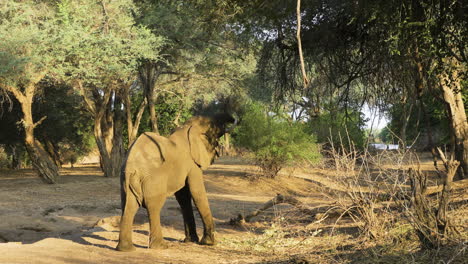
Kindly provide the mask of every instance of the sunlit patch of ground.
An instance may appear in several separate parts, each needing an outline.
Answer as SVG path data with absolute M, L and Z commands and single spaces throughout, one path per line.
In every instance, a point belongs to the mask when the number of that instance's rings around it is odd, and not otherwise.
M 398 245 L 398 241 L 389 241 L 388 245 L 397 245 L 386 249 L 380 244 L 364 240 L 358 235 L 360 223 L 356 223 L 347 216 L 322 218 L 305 214 L 293 206 L 286 204 L 274 206 L 261 213 L 250 222 L 233 226 L 229 222 L 240 214 L 245 215 L 259 208 L 279 193 L 294 197 L 310 209 L 336 205 L 333 193 L 345 192 L 347 187 L 343 180 L 351 176 L 344 173 L 337 173 L 329 168 L 287 168 L 277 180 L 258 177 L 259 169 L 240 158 L 222 157 L 206 171 L 205 181 L 212 211 L 216 223 L 218 244 L 213 247 L 181 242 L 184 238 L 183 223 L 178 204 L 174 198 L 169 197 L 162 211 L 163 234 L 169 245 L 169 250 L 148 250 L 148 222 L 146 210 L 142 209 L 136 215 L 133 237 L 138 251 L 127 253 L 114 251 L 117 244 L 120 218 L 120 184 L 117 178 L 105 178 L 97 165 L 78 165 L 73 168 L 67 167 L 61 169 L 60 183 L 55 185 L 44 184 L 32 170 L 25 169 L 17 171 L 0 170 L 0 263 L 171 263 L 350 263 L 357 259 L 363 263 L 374 263 L 375 256 L 388 257 L 389 261 L 384 263 L 398 263 L 418 253 L 418 243 Z M 458 224 L 467 226 L 468 206 L 463 201 L 467 198 L 462 186 L 455 194 L 460 202 L 453 218 Z M 202 223 L 196 213 L 198 232 L 201 237 Z M 391 232 L 404 234 L 405 226 Z M 405 253 L 397 252 L 398 247 L 406 249 Z M 404 257 L 397 258 L 398 253 Z

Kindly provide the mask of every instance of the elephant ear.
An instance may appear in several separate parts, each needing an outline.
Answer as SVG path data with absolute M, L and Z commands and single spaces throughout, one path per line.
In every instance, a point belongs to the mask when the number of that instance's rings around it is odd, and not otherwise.
M 189 142 L 191 155 L 195 163 L 204 170 L 208 168 L 211 163 L 212 158 L 207 148 L 209 145 L 206 135 L 203 134 L 200 127 L 196 125 L 194 125 L 189 128 L 188 135 Z

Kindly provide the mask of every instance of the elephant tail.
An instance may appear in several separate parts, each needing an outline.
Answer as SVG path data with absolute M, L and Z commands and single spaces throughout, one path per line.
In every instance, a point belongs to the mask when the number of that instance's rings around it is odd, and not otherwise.
M 142 193 L 141 182 L 138 181 L 136 175 L 136 171 L 131 172 L 133 173 L 125 173 L 125 181 L 126 199 L 127 201 L 130 197 L 128 196 L 133 196 L 136 200 L 139 206 L 142 206 L 143 202 L 143 197 Z

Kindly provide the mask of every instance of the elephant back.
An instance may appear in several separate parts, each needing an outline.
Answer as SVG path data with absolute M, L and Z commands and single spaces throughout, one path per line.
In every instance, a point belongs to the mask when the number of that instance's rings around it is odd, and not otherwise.
M 130 150 L 128 154 L 126 168 L 127 171 L 131 170 L 135 170 L 139 171 L 144 170 L 146 171 L 158 168 L 168 159 L 171 159 L 170 155 L 174 151 L 171 149 L 175 148 L 175 144 L 169 139 L 151 132 L 145 132 L 137 139 Z M 145 164 L 145 167 L 140 165 Z

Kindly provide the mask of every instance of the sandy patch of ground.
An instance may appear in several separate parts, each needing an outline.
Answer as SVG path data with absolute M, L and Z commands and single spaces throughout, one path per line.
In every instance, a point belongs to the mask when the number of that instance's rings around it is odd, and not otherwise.
M 252 222 L 241 225 L 230 225 L 229 221 L 240 214 L 245 215 L 259 208 L 278 194 L 294 197 L 309 209 L 336 208 L 340 206 L 336 199 L 344 198 L 349 187 L 345 182 L 354 176 L 347 173 L 339 172 L 325 168 L 285 168 L 278 179 L 267 179 L 255 176 L 260 171 L 240 158 L 222 157 L 205 172 L 205 182 L 216 227 L 217 245 L 212 247 L 180 242 L 184 239 L 183 222 L 178 204 L 173 196 L 168 198 L 162 212 L 163 235 L 171 247 L 165 250 L 147 250 L 149 226 L 146 211 L 142 208 L 137 214 L 134 225 L 134 242 L 137 247 L 137 252 L 123 253 L 114 250 L 118 240 L 120 215 L 120 179 L 104 178 L 98 166 L 84 165 L 74 168 L 62 168 L 60 184 L 50 185 L 44 184 L 32 170 L 0 170 L 0 263 L 42 263 L 46 264 L 69 263 L 109 263 L 113 264 L 128 263 L 260 263 L 264 264 L 309 263 L 357 263 L 376 263 L 405 263 L 411 260 L 416 263 L 445 262 L 456 256 L 454 263 L 461 263 L 465 251 L 457 246 L 446 249 L 447 254 L 441 257 L 439 251 L 419 253 L 417 239 L 408 239 L 405 225 L 394 229 L 393 241 L 370 242 L 357 234 L 361 223 L 355 222 L 347 216 L 321 218 L 304 213 L 296 207 L 282 204 L 270 208 L 254 218 Z M 466 229 L 468 218 L 467 191 L 468 179 L 454 183 L 452 210 L 449 214 L 458 226 Z M 202 224 L 196 212 L 198 234 L 202 233 Z M 426 159 L 422 168 L 430 170 L 431 159 Z M 414 261 L 415 257 L 423 261 Z
M 62 169 L 60 183 L 55 185 L 47 185 L 41 182 L 31 170 L 10 171 L 6 170 L 0 171 L 0 243 L 0 263 L 185 263 L 261 263 L 273 258 L 269 254 L 251 253 L 233 246 L 232 240 L 243 242 L 242 238 L 251 239 L 257 235 L 255 232 L 226 224 L 229 220 L 238 214 L 252 211 L 276 195 L 278 192 L 297 195 L 305 201 L 309 199 L 305 195 L 315 193 L 315 184 L 302 179 L 283 177 L 279 180 L 268 180 L 250 181 L 246 174 L 255 173 L 255 169 L 239 160 L 230 158 L 222 158 L 206 172 L 205 180 L 211 207 L 217 226 L 218 245 L 212 247 L 180 242 L 184 238 L 182 217 L 176 200 L 172 197 L 168 198 L 162 212 L 163 235 L 170 245 L 168 250 L 147 250 L 148 236 L 148 222 L 146 212 L 143 208 L 138 212 L 134 227 L 134 242 L 137 247 L 137 252 L 125 253 L 114 251 L 118 237 L 118 224 L 121 212 L 119 179 L 104 178 L 97 166 L 85 166 Z M 285 206 L 272 209 L 269 214 L 277 214 Z M 197 226 L 200 235 L 202 225 L 198 216 Z M 258 217 L 260 222 L 268 213 Z

